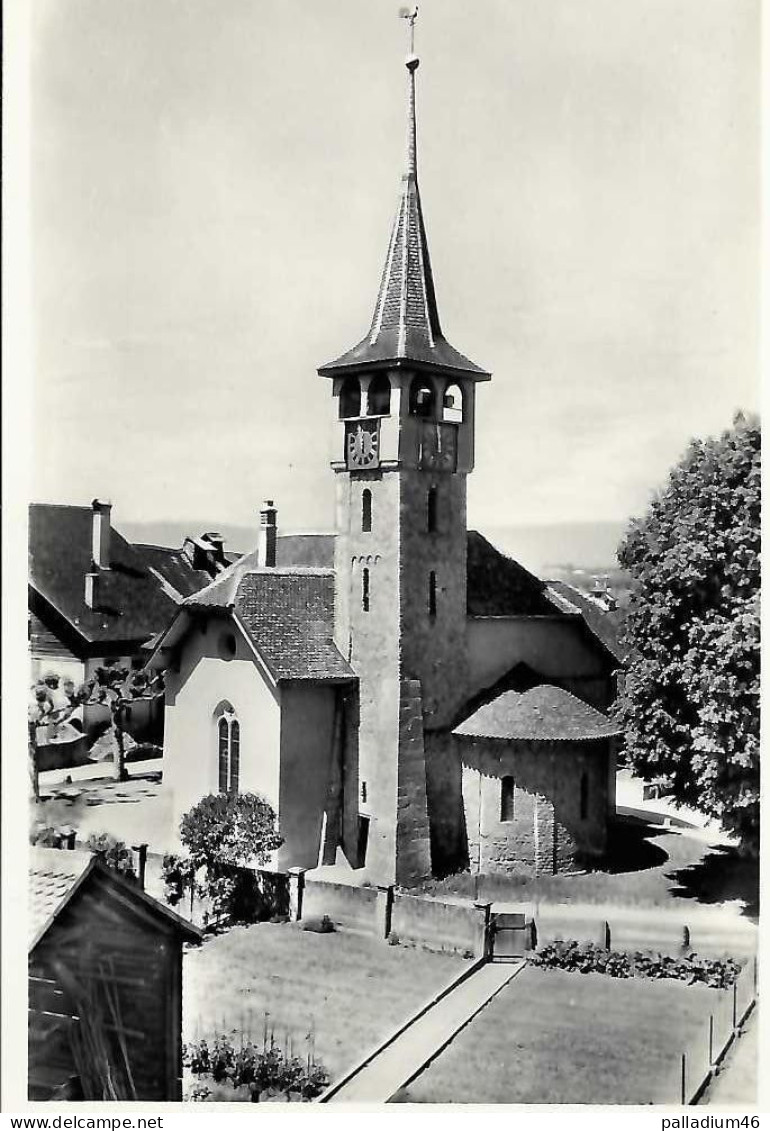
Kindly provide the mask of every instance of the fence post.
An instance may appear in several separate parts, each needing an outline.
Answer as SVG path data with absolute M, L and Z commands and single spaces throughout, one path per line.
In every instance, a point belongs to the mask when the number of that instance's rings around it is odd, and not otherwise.
M 136 855 L 137 871 L 137 882 L 140 889 L 145 890 L 146 867 L 148 844 L 144 843 L 131 846 Z
M 683 1051 L 681 1059 L 681 1103 L 684 1107 L 686 1104 L 686 1053 Z
M 303 899 L 305 884 L 305 873 L 307 869 L 300 867 L 292 867 L 288 869 L 289 881 L 289 918 L 291 922 L 302 920 Z
M 474 950 L 475 956 L 481 958 L 491 958 L 491 934 L 490 930 L 491 910 L 491 902 L 475 901 L 474 906 L 480 914 L 477 920 Z
M 376 937 L 386 939 L 390 936 L 392 913 L 394 889 L 392 885 L 378 885 L 377 890 L 376 908 L 375 912 L 376 918 Z

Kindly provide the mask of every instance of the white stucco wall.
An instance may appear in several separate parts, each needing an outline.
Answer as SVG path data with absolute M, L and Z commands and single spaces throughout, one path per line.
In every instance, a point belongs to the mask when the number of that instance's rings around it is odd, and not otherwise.
M 254 661 L 253 653 L 237 628 L 230 622 L 212 620 L 205 633 L 194 626 L 181 645 L 180 671 L 167 670 L 163 781 L 170 797 L 173 827 L 170 831 L 170 845 L 178 845 L 178 827 L 181 816 L 204 795 L 218 791 L 218 742 L 214 712 L 223 699 L 231 703 L 240 724 L 240 790 L 258 793 L 268 799 L 278 813 L 280 797 L 280 710 L 279 693 L 271 688 Z M 227 661 L 221 657 L 220 644 L 223 633 L 233 634 L 236 642 L 235 656 Z

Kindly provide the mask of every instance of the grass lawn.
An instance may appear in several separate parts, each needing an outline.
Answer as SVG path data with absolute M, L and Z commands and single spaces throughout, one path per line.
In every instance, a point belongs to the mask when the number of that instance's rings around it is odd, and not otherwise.
M 720 999 L 718 991 L 670 981 L 612 979 L 598 974 L 581 974 L 527 967 L 503 989 L 415 1081 L 400 1093 L 397 1101 L 435 1103 L 620 1104 L 679 1103 L 681 1052 L 697 1040 L 702 1048 L 707 1036 L 709 1015 Z
M 235 928 L 186 952 L 184 960 L 184 1001 L 183 1040 L 188 1041 L 217 1032 L 247 1029 L 261 1043 L 266 1010 L 278 1044 L 285 1045 L 288 1034 L 298 1055 L 307 1055 L 306 1034 L 314 1031 L 316 1055 L 335 1079 L 466 965 L 461 958 L 410 948 L 389 946 L 383 942 L 347 932 L 319 934 L 301 930 L 297 924 L 262 924 Z
M 489 900 L 532 901 L 541 900 L 554 903 L 582 903 L 676 908 L 690 906 L 696 901 L 714 905 L 742 901 L 745 916 L 756 920 L 758 908 L 758 871 L 756 863 L 740 859 L 734 850 L 712 845 L 682 829 L 661 827 L 628 818 L 618 823 L 613 830 L 608 864 L 582 874 L 533 877 L 525 876 L 478 876 L 462 873 L 426 883 L 422 890 L 435 895 L 450 894 Z

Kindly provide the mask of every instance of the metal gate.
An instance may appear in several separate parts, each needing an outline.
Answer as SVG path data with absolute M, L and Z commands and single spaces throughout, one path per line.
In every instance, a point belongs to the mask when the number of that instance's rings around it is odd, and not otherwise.
M 532 946 L 532 922 L 524 912 L 509 910 L 503 905 L 493 905 L 490 917 L 490 956 L 493 961 L 511 961 L 521 958 Z

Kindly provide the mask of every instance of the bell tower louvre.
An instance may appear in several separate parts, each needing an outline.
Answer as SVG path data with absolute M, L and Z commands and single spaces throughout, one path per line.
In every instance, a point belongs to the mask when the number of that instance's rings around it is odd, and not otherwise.
M 348 852 L 376 883 L 412 883 L 431 874 L 425 767 L 425 732 L 449 726 L 466 693 L 466 478 L 474 463 L 475 387 L 491 375 L 451 346 L 441 330 L 417 178 L 416 76 L 419 60 L 412 50 L 415 11 L 408 16 L 412 49 L 407 57 L 407 145 L 399 198 L 369 332 L 357 345 L 317 371 L 330 380 L 338 405 L 339 450 L 334 462 L 337 504 L 335 642 L 359 678 L 358 756 L 345 766 L 345 798 L 359 797 L 342 836 Z

